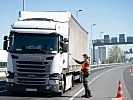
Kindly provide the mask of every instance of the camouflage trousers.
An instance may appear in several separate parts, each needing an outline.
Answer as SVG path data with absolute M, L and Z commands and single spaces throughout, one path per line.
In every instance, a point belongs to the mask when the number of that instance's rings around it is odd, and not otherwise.
M 85 94 L 90 95 L 91 95 L 88 84 L 89 75 L 87 75 L 83 74 L 83 85 L 85 89 Z

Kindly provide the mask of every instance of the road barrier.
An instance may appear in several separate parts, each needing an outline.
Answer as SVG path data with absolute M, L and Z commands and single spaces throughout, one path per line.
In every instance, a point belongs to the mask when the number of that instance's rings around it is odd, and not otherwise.
M 95 65 L 91 65 L 91 70 L 95 70 L 109 67 L 116 67 L 126 65 L 123 63 L 115 63 L 111 64 L 105 64 Z M 0 77 L 6 77 L 5 73 L 7 70 L 7 68 L 0 68 Z
M 91 65 L 91 70 L 102 69 L 102 68 L 115 67 L 126 65 L 123 63 L 113 63 L 111 64 L 105 64 L 95 65 Z
M 119 83 L 118 90 L 116 98 L 125 98 L 123 94 L 122 83 L 120 80 Z

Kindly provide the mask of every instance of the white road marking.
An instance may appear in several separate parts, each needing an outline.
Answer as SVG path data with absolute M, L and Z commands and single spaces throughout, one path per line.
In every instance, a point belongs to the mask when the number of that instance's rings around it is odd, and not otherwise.
M 113 69 L 108 70 L 102 73 L 89 82 L 88 85 L 89 85 L 97 79 L 106 73 L 111 71 L 117 68 L 113 68 Z M 81 90 L 77 92 L 74 96 L 73 96 L 68 100 L 72 100 L 81 93 L 84 89 L 83 87 Z

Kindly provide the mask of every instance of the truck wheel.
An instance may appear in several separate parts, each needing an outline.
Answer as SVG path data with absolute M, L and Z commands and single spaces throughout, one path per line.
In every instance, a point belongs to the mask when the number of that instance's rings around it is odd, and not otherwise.
M 66 87 L 66 73 L 65 75 L 64 73 L 63 78 L 64 83 L 62 85 L 62 90 L 64 94 Z
M 72 87 L 74 87 L 74 76 L 72 76 Z
M 63 89 L 61 92 L 57 93 L 57 96 L 62 96 L 63 94 Z
M 78 74 L 80 74 L 79 77 L 78 82 L 81 83 L 83 82 L 83 77 L 81 72 Z
M 61 95 L 65 92 L 66 82 L 66 75 L 64 73 L 63 78 L 63 79 L 61 87 L 61 92 L 57 93 L 58 96 L 63 96 Z

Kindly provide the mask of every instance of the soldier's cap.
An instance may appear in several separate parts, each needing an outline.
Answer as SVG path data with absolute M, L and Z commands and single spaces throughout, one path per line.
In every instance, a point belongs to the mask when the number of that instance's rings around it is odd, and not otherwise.
M 84 57 L 88 57 L 88 55 L 86 54 L 81 55 Z

